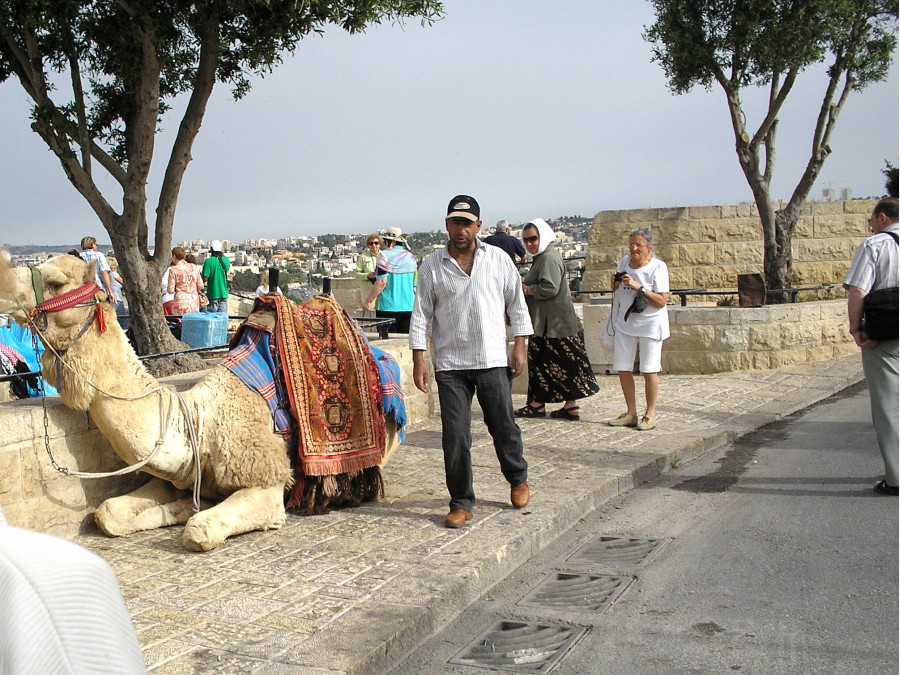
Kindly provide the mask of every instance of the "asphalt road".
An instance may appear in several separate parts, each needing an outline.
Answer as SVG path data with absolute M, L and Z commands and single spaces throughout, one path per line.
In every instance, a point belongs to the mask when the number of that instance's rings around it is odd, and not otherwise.
M 745 437 L 741 441 L 638 488 L 589 517 L 515 572 L 400 665 L 394 673 L 552 672 L 562 674 L 603 673 L 898 673 L 898 499 L 875 494 L 870 488 L 883 470 L 869 416 L 867 392 L 859 385 L 811 409 Z M 606 555 L 618 547 L 619 552 L 654 551 L 644 562 Z M 623 542 L 605 541 L 599 537 L 624 537 Z

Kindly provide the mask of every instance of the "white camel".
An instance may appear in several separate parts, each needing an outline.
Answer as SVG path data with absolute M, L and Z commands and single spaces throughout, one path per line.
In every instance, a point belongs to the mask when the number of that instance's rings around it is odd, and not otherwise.
M 183 545 L 190 550 L 203 551 L 214 549 L 230 536 L 256 530 L 279 529 L 285 522 L 284 493 L 292 481 L 292 471 L 283 438 L 273 431 L 272 417 L 265 401 L 223 366 L 217 366 L 180 397 L 157 382 L 142 365 L 119 326 L 110 303 L 89 303 L 46 314 L 46 327 L 41 330 L 43 340 L 54 349 L 46 349 L 41 363 L 47 380 L 58 389 L 63 403 L 70 408 L 87 412 L 117 455 L 129 465 L 147 461 L 141 469 L 155 477 L 131 494 L 105 500 L 95 512 L 95 521 L 108 536 L 124 536 L 139 531 L 185 523 Z M 91 283 L 95 268 L 70 255 L 55 256 L 38 267 L 46 300 Z M 37 302 L 30 268 L 13 268 L 3 271 L 0 287 L 0 309 L 24 325 Z M 192 492 L 195 482 L 194 447 L 199 456 L 202 510 L 195 513 Z M 92 321 L 98 306 L 105 316 L 106 331 L 102 333 Z

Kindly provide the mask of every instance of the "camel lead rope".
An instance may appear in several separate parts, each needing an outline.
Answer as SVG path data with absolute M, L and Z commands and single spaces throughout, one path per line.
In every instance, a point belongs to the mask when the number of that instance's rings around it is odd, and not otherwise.
M 74 307 L 95 306 L 94 316 L 89 316 L 73 343 L 81 337 L 96 319 L 100 333 L 107 331 L 99 299 L 95 297 L 88 301 L 92 289 L 100 290 L 94 281 L 71 291 L 44 302 L 28 311 L 18 302 L 20 308 L 28 315 L 32 336 L 32 342 L 40 368 L 39 387 L 43 410 L 44 444 L 50 461 L 55 470 L 67 476 L 85 479 L 121 476 L 141 469 L 148 463 L 163 445 L 171 422 L 172 408 L 166 415 L 163 391 L 167 388 L 160 385 L 142 394 L 132 397 L 118 396 L 102 390 L 69 365 L 57 351 L 45 340 L 35 321 L 36 316 L 43 316 L 46 330 L 46 313 Z M 135 401 L 158 392 L 160 396 L 160 434 L 150 454 L 142 461 L 112 472 L 90 473 L 73 471 L 58 464 L 50 449 L 49 423 L 42 367 L 38 352 L 38 340 L 39 336 L 57 360 L 57 367 L 64 366 L 98 392 L 116 400 Z M 200 498 L 202 471 L 199 447 L 196 440 L 192 413 L 180 392 L 175 391 L 184 414 L 196 469 L 193 490 L 193 509 L 196 514 L 200 511 Z M 61 383 L 61 371 L 58 379 Z

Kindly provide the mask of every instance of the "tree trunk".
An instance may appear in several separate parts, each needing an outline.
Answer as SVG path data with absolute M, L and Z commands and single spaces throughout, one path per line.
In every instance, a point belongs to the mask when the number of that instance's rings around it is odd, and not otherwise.
M 771 253 L 767 251 L 765 262 L 765 276 L 767 288 L 773 291 L 792 288 L 793 284 L 793 260 L 791 251 L 793 232 L 799 216 L 799 207 L 789 204 L 775 213 L 774 228 L 774 237 L 775 245 Z M 775 293 L 769 293 L 767 298 L 768 304 L 783 304 L 791 301 L 793 294 L 787 290 Z
M 188 349 L 188 345 L 176 339 L 172 334 L 164 317 L 161 294 L 161 273 L 152 260 L 146 260 L 133 245 L 126 245 L 116 252 L 122 271 L 131 331 L 137 353 L 144 356 Z M 197 371 L 208 366 L 197 354 L 186 354 L 179 356 L 145 361 L 144 365 L 157 377 L 184 372 Z

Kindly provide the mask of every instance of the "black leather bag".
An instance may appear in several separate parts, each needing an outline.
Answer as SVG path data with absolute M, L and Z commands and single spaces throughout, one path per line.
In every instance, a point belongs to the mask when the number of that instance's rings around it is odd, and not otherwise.
M 865 296 L 863 307 L 863 322 L 862 329 L 870 339 L 877 341 L 892 340 L 897 340 L 900 335 L 900 307 L 898 301 L 900 294 L 898 287 L 893 287 L 872 291 Z M 900 246 L 900 241 L 894 233 L 886 232 L 897 242 Z
M 643 293 L 637 293 L 631 305 L 626 311 L 624 318 L 626 321 L 632 313 L 641 313 L 648 307 L 648 302 Z

